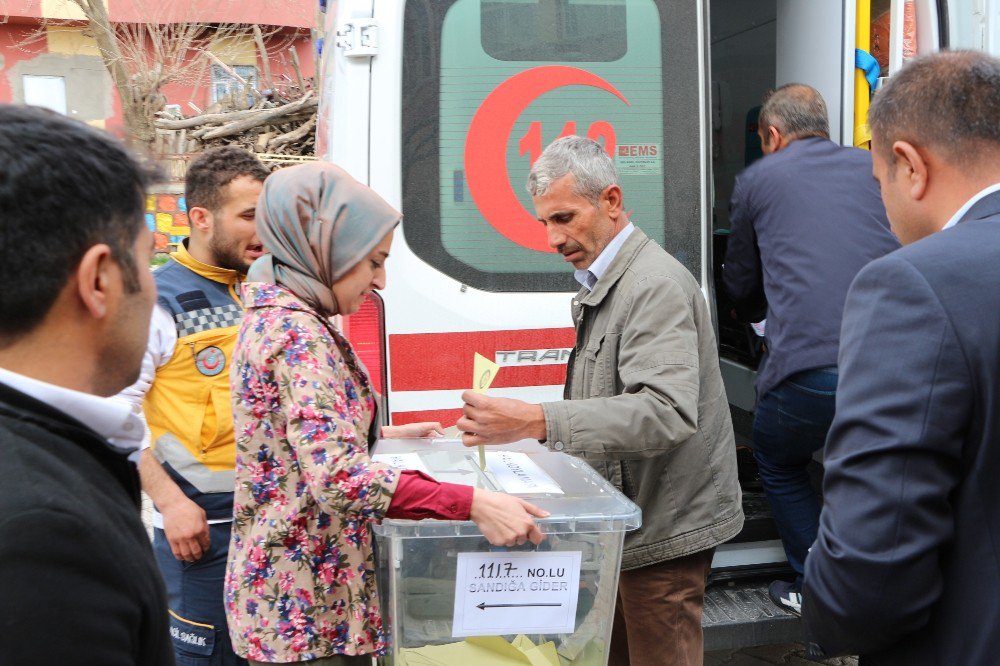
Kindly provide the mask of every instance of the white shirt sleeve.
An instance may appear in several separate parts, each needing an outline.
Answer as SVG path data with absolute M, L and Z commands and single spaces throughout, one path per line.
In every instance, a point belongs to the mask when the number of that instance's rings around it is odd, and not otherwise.
M 152 384 L 155 377 L 156 370 L 166 364 L 173 355 L 177 339 L 175 324 L 171 314 L 157 304 L 153 310 L 150 328 L 150 333 L 138 380 L 111 399 L 127 402 L 133 412 L 140 418 L 143 426 L 142 450 L 150 447 L 150 432 L 142 408 L 144 399 Z

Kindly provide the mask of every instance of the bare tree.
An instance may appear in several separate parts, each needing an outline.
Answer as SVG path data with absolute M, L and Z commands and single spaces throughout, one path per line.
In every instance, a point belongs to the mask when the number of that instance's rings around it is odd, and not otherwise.
M 145 18 L 143 23 L 116 22 L 109 17 L 106 0 L 64 0 L 69 4 L 80 9 L 85 18 L 85 31 L 95 40 L 106 68 L 121 100 L 123 119 L 129 141 L 150 147 L 155 139 L 155 118 L 167 102 L 162 89 L 172 83 L 194 83 L 205 80 L 208 67 L 212 62 L 228 71 L 245 89 L 237 96 L 257 102 L 262 98 L 261 91 L 238 75 L 212 53 L 212 43 L 248 40 L 260 47 L 260 57 L 266 62 L 269 53 L 285 49 L 294 39 L 295 35 L 277 40 L 271 39 L 280 33 L 281 26 L 259 26 L 242 23 L 212 23 L 195 20 L 177 22 L 175 18 L 159 12 L 170 5 L 159 0 L 134 0 L 133 14 Z M 37 36 L 43 36 L 45 27 L 54 24 L 80 25 L 79 21 L 45 19 Z

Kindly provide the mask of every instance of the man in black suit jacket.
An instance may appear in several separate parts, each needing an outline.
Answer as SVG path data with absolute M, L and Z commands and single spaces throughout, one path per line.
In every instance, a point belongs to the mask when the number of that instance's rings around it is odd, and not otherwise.
M 990 665 L 1000 663 L 1000 397 L 1000 60 L 976 52 L 955 52 L 919 58 L 902 69 L 875 95 L 870 114 L 874 168 L 893 230 L 907 246 L 863 268 L 851 287 L 846 303 L 841 344 L 837 411 L 826 448 L 825 498 L 818 537 L 806 562 L 803 615 L 812 654 L 861 653 L 863 664 L 933 664 Z
M 145 191 L 155 173 L 138 163 L 119 143 L 102 132 L 44 109 L 0 104 L 0 378 L 0 662 L 12 664 L 99 664 L 103 666 L 156 666 L 173 664 L 165 596 L 148 537 L 139 519 L 139 482 L 128 454 L 141 441 L 142 423 L 127 405 L 106 399 L 136 380 L 145 348 L 155 288 L 148 266 L 154 242 L 143 218 Z
M 872 160 L 869 151 L 841 146 L 830 140 L 827 108 L 819 92 L 804 84 L 787 84 L 770 93 L 761 107 L 758 132 L 765 157 L 750 165 L 737 179 L 731 203 L 731 229 L 723 272 L 725 286 L 742 321 L 754 322 L 766 317 L 766 351 L 757 376 L 757 401 L 753 426 L 753 450 L 761 478 L 795 581 L 773 581 L 768 592 L 775 602 L 796 613 L 800 611 L 801 585 L 807 551 L 816 537 L 821 503 L 808 471 L 814 452 L 823 447 L 834 413 L 838 375 L 837 360 L 842 314 L 847 291 L 857 272 L 869 262 L 899 248 L 899 242 L 891 233 L 876 182 L 871 178 Z

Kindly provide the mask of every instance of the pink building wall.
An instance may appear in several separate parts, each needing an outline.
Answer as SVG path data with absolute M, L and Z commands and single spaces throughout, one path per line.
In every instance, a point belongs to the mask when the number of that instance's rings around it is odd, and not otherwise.
M 97 52 L 92 48 L 73 53 L 50 49 L 50 41 L 45 36 L 32 40 L 31 36 L 39 31 L 43 7 L 41 0 L 6 0 L 0 5 L 0 53 L 0 102 L 24 102 L 22 75 L 62 76 L 65 80 L 68 115 L 105 128 L 116 135 L 124 135 L 120 100 Z M 281 32 L 269 40 L 271 74 L 277 88 L 297 80 L 287 47 L 295 48 L 303 75 L 307 79 L 315 74 L 316 59 L 310 31 L 316 23 L 316 0 L 188 0 L 184 2 L 161 2 L 157 0 L 108 0 L 109 16 L 116 22 L 168 22 L 178 20 L 195 20 L 209 22 L 240 22 L 282 26 Z M 191 105 L 205 111 L 211 104 L 211 67 L 195 65 L 187 81 L 166 86 L 162 91 L 168 104 L 178 104 L 184 116 L 197 113 Z M 256 59 L 259 86 L 263 87 L 260 59 Z M 278 44 L 286 47 L 275 52 Z

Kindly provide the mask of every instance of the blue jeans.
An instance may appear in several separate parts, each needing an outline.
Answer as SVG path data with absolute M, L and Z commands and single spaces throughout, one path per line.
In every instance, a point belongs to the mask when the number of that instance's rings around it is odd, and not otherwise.
M 834 415 L 838 375 L 836 366 L 795 373 L 758 400 L 753 427 L 753 447 L 761 479 L 789 563 L 796 574 L 796 583 L 801 590 L 805 558 L 817 535 L 821 501 L 811 482 L 807 468 L 815 451 L 823 447 Z
M 234 653 L 228 631 L 224 602 L 224 581 L 232 523 L 210 524 L 210 546 L 200 559 L 192 563 L 176 560 L 162 529 L 154 529 L 154 552 L 167 589 L 170 618 L 170 632 L 173 643 L 177 666 L 245 666 L 247 662 Z

